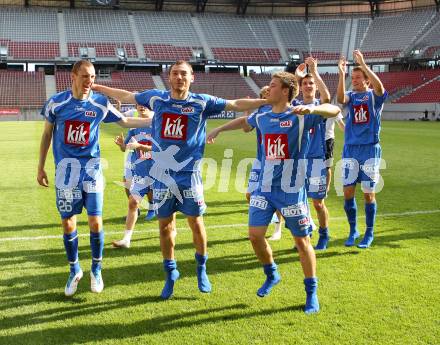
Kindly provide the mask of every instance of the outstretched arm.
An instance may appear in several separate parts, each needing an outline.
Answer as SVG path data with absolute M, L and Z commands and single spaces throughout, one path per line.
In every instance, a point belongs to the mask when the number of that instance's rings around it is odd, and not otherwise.
M 48 179 L 47 174 L 44 169 L 48 151 L 51 143 L 53 132 L 54 124 L 50 123 L 49 121 L 45 121 L 43 133 L 41 138 L 39 155 L 39 159 L 37 175 L 37 181 L 41 186 L 48 187 Z
M 244 98 L 246 99 L 227 100 L 226 106 L 225 109 L 227 111 L 246 111 L 255 109 L 267 103 L 268 102 L 264 99 L 248 99 Z
M 152 119 L 150 118 L 137 118 L 127 117 L 123 116 L 121 120 L 117 122 L 118 125 L 124 128 L 138 128 L 147 127 L 151 126 Z
M 318 90 L 320 94 L 320 99 L 321 103 L 329 103 L 330 101 L 330 94 L 328 89 L 318 72 L 317 65 L 317 60 L 312 57 L 307 57 L 309 58 L 306 58 L 305 62 L 309 68 L 309 70 L 313 77 L 315 81 Z
M 112 88 L 103 85 L 97 84 L 93 84 L 92 89 L 107 96 L 115 99 L 119 101 L 124 103 L 135 104 L 137 103 L 135 99 L 135 93 L 120 89 Z
M 367 75 L 370 82 L 373 88 L 374 92 L 377 96 L 383 96 L 385 92 L 384 86 L 378 77 L 368 66 L 365 62 L 363 55 L 360 50 L 355 50 L 353 53 L 354 58 L 356 63 L 358 63 L 363 70 L 364 70 Z
M 345 85 L 346 65 L 346 61 L 344 56 L 343 56 L 339 59 L 338 64 L 338 70 L 339 76 L 337 92 L 337 102 L 341 104 L 347 104 L 349 100 L 347 95 L 345 95 Z
M 206 140 L 208 144 L 210 144 L 214 143 L 216 138 L 221 132 L 225 131 L 229 131 L 233 130 L 242 129 L 246 132 L 252 131 L 252 127 L 248 125 L 247 120 L 247 116 L 243 116 L 230 121 L 223 125 L 214 129 L 210 132 L 208 133 L 207 138 Z
M 298 115 L 304 115 L 313 114 L 322 116 L 327 118 L 336 117 L 340 112 L 341 111 L 339 107 L 328 103 L 324 104 L 323 104 L 315 106 L 307 106 L 301 105 L 297 106 L 292 109 L 292 113 L 294 113 Z

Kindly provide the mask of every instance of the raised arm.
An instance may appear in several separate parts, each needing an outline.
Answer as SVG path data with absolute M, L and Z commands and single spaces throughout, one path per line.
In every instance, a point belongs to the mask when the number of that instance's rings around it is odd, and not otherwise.
M 327 118 L 336 117 L 340 112 L 341 111 L 339 107 L 328 103 L 324 104 L 323 104 L 315 106 L 311 106 L 299 105 L 300 106 L 293 107 L 292 112 L 293 113 L 300 115 L 306 115 L 310 114 L 319 115 Z
M 358 63 L 363 70 L 364 70 L 367 75 L 375 94 L 378 96 L 383 96 L 385 92 L 384 86 L 378 77 L 368 66 L 365 62 L 363 55 L 360 50 L 355 50 L 353 53 L 354 58 L 356 63 Z
M 321 103 L 329 103 L 330 101 L 330 94 L 328 89 L 318 72 L 317 64 L 317 60 L 312 57 L 308 57 L 305 61 L 306 64 L 309 68 L 309 70 L 314 79 L 315 82 L 318 90 L 320 94 L 320 99 Z
M 45 121 L 43 133 L 41 138 L 39 154 L 39 159 L 37 175 L 37 181 L 41 186 L 48 187 L 48 179 L 47 174 L 44 169 L 48 151 L 51 143 L 53 133 L 54 125 L 48 121 Z
M 117 122 L 118 125 L 124 128 L 138 128 L 147 127 L 151 126 L 152 119 L 150 118 L 137 118 L 127 117 L 123 116 L 121 120 Z
M 246 111 L 256 109 L 265 104 L 268 102 L 264 99 L 249 99 L 243 98 L 245 99 L 227 100 L 227 101 L 225 109 L 227 111 Z
M 346 66 L 346 61 L 344 56 L 343 56 L 339 59 L 338 64 L 338 70 L 339 76 L 337 92 L 337 102 L 341 104 L 345 104 L 349 102 L 348 96 L 345 95 L 345 86 Z
M 214 143 L 216 138 L 221 132 L 225 131 L 229 131 L 233 130 L 242 129 L 246 132 L 252 131 L 252 127 L 248 125 L 247 120 L 247 116 L 243 116 L 230 121 L 223 125 L 214 129 L 210 132 L 208 133 L 206 141 L 210 144 Z
M 97 84 L 93 84 L 92 89 L 107 96 L 115 99 L 123 103 L 136 104 L 135 95 L 135 93 L 120 89 L 112 88 L 103 85 Z

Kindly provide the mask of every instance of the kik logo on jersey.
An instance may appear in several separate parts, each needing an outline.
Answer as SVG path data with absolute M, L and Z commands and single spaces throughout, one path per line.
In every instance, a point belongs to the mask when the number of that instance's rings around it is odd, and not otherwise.
M 265 143 L 266 159 L 272 160 L 275 159 L 286 159 L 289 157 L 288 146 L 288 142 L 287 133 L 281 134 L 265 134 Z
M 148 159 L 152 159 L 151 152 L 146 152 L 139 149 L 140 150 L 136 150 L 139 156 L 139 158 L 143 160 Z M 137 142 L 142 145 L 146 145 L 151 146 L 152 144 L 152 142 L 148 140 L 141 140 Z
M 73 145 L 78 146 L 86 146 L 89 144 L 90 124 L 89 122 L 78 121 L 70 120 L 66 120 L 65 123 L 64 136 L 64 140 L 65 144 Z
M 182 140 L 186 140 L 187 137 L 188 117 L 184 115 L 173 114 L 169 113 L 164 113 L 162 116 L 162 125 L 161 136 L 163 139 Z
M 353 124 L 364 124 L 369 122 L 370 116 L 367 104 L 362 104 L 358 105 L 353 105 L 354 111 Z

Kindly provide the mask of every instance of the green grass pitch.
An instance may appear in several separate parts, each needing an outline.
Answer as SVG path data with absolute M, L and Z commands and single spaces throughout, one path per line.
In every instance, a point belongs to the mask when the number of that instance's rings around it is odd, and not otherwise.
M 0 122 L 0 344 L 308 344 L 440 344 L 440 163 L 440 123 L 383 122 L 382 147 L 387 169 L 381 171 L 385 188 L 377 195 L 378 211 L 375 242 L 369 250 L 343 247 L 348 230 L 343 209 L 343 199 L 332 190 L 326 202 L 330 212 L 331 243 L 328 250 L 317 254 L 321 312 L 309 317 L 301 312 L 305 298 L 302 272 L 290 233 L 283 229 L 283 240 L 271 244 L 283 280 L 267 298 L 258 298 L 255 292 L 265 278 L 247 239 L 247 206 L 243 195 L 235 189 L 236 170 L 239 160 L 255 156 L 255 135 L 238 132 L 223 133 L 214 146 L 207 146 L 205 156 L 215 159 L 220 172 L 225 149 L 233 149 L 232 171 L 228 193 L 218 191 L 219 176 L 205 193 L 208 211 L 205 217 L 209 244 L 208 270 L 214 291 L 209 295 L 198 293 L 191 235 L 184 218 L 179 215 L 176 254 L 182 278 L 176 284 L 174 298 L 165 302 L 158 300 L 164 277 L 156 222 L 138 221 L 130 250 L 111 249 L 111 241 L 120 238 L 124 228 L 127 203 L 123 190 L 116 183 L 122 175 L 123 155 L 112 141 L 120 129 L 114 125 L 103 125 L 101 133 L 102 156 L 107 160 L 104 212 L 104 228 L 107 232 L 103 266 L 104 292 L 98 295 L 89 292 L 90 249 L 85 214 L 79 216 L 80 260 L 85 275 L 74 298 L 66 298 L 63 293 L 68 271 L 61 235 L 60 221 L 55 205 L 53 160 L 50 154 L 46 165 L 51 184 L 48 190 L 37 185 L 36 172 L 42 122 Z M 357 194 L 360 230 L 364 230 L 362 194 Z M 342 149 L 342 134 L 337 130 L 336 161 Z M 222 122 L 213 119 L 208 126 L 212 128 Z

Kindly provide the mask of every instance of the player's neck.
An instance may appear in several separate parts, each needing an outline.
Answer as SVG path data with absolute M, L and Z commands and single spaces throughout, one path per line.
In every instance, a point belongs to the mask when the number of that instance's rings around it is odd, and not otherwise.
M 314 97 L 308 96 L 303 96 L 303 103 L 306 104 L 310 104 L 314 102 Z
M 183 91 L 175 90 L 172 89 L 171 92 L 171 98 L 178 100 L 183 100 L 187 99 L 189 92 L 188 90 Z
M 73 98 L 77 99 L 78 100 L 84 100 L 88 98 L 90 93 L 90 91 L 88 94 L 84 94 L 78 90 L 73 86 L 72 87 L 72 92 Z
M 275 113 L 280 113 L 284 112 L 288 109 L 289 105 L 289 104 L 283 101 L 281 101 L 272 105 L 272 112 Z

